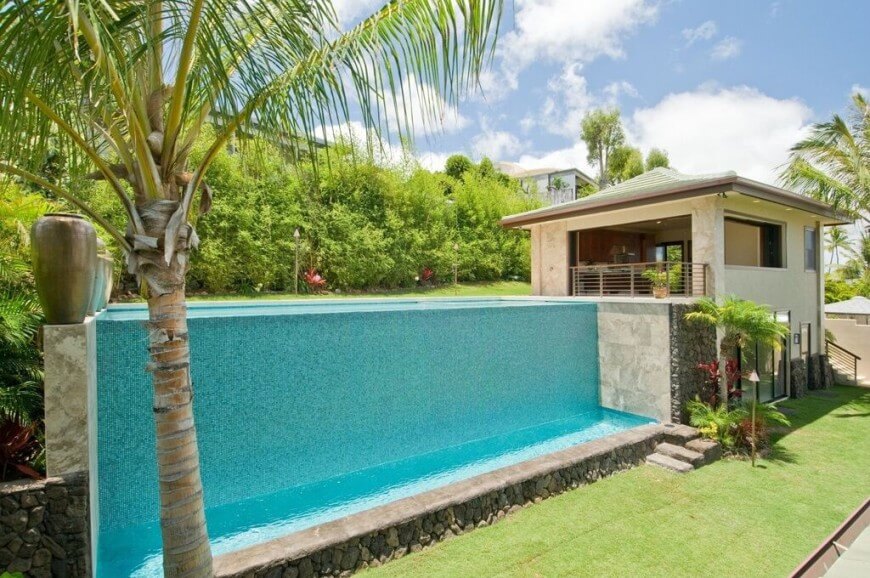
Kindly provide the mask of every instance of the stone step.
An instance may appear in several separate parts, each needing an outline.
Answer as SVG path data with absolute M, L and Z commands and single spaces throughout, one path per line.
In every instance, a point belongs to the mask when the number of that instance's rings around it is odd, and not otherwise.
M 654 453 L 646 457 L 646 463 L 652 465 L 677 473 L 688 473 L 694 469 L 691 464 L 687 463 L 659 453 Z
M 697 429 L 686 425 L 676 424 L 665 424 L 665 431 L 664 435 L 665 441 L 677 445 L 683 446 L 689 441 L 699 438 L 700 436 Z
M 722 454 L 722 449 L 719 443 L 710 439 L 698 438 L 699 439 L 692 440 L 686 443 L 685 447 L 689 450 L 703 454 L 704 458 L 704 464 L 709 464 L 721 458 Z
M 705 459 L 704 454 L 686 448 L 685 447 L 665 442 L 657 445 L 656 449 L 656 453 L 664 455 L 692 465 L 694 468 L 701 467 L 704 463 Z

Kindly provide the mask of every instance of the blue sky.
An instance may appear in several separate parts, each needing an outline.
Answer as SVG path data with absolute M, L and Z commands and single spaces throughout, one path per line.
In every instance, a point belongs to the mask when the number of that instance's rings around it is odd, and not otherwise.
M 870 17 L 870 1 L 755 0 L 713 1 L 667 0 L 508 0 L 504 28 L 495 62 L 483 79 L 483 93 L 472 95 L 454 111 L 448 111 L 436 125 L 418 132 L 417 151 L 424 165 L 439 169 L 447 155 L 460 151 L 473 157 L 518 162 L 528 168 L 547 166 L 575 166 L 591 173 L 579 134 L 579 122 L 585 112 L 597 106 L 616 105 L 621 109 L 629 140 L 645 152 L 655 145 L 668 150 L 673 166 L 688 173 L 734 170 L 743 175 L 772 183 L 789 147 L 804 134 L 809 125 L 846 108 L 850 91 L 870 86 L 870 38 L 865 29 Z M 379 6 L 378 0 L 334 0 L 340 15 L 349 22 Z

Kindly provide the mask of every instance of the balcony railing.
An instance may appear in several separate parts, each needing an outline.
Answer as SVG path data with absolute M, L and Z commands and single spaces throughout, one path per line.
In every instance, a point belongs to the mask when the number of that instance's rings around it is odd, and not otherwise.
M 671 262 L 615 264 L 570 267 L 572 294 L 576 296 L 615 296 L 648 297 L 654 295 L 654 285 L 664 288 L 655 293 L 684 297 L 702 296 L 706 294 L 707 276 L 707 265 L 703 263 Z

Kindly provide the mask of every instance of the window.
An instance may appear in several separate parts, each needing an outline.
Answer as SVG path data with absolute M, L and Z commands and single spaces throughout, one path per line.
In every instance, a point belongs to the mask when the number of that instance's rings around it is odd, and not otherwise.
M 727 217 L 725 221 L 725 265 L 732 265 L 779 268 L 783 268 L 783 225 Z
M 817 271 L 817 252 L 818 238 L 817 229 L 807 227 L 804 232 L 804 247 L 805 269 L 807 271 Z

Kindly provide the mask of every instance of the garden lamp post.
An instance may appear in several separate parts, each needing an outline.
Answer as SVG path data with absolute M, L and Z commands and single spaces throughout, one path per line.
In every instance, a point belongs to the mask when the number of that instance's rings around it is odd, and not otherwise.
M 756 455 L 756 407 L 758 382 L 760 381 L 757 371 L 753 370 L 748 378 L 748 379 L 753 385 L 751 415 L 751 437 L 750 441 L 751 449 L 751 459 L 752 467 L 755 467 Z
M 458 251 L 459 247 L 458 243 L 454 243 L 453 246 L 454 253 L 453 272 L 453 280 L 454 286 L 458 285 Z
M 298 287 L 299 265 L 299 256 L 300 236 L 300 232 L 298 226 L 294 232 L 293 236 L 295 240 L 295 253 L 294 276 L 294 293 L 298 296 Z

